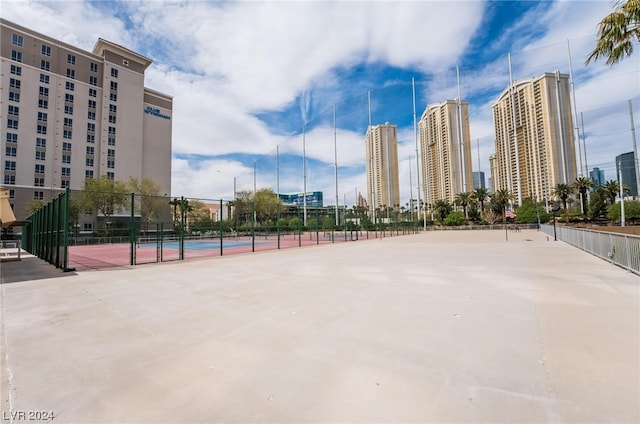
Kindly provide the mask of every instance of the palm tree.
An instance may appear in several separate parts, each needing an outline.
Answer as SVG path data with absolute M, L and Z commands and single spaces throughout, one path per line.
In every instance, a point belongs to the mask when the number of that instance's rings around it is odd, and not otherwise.
M 568 224 L 568 217 L 567 200 L 573 191 L 570 185 L 562 183 L 559 183 L 554 190 L 554 195 L 561 199 L 563 206 L 565 214 L 565 219 Z
M 484 203 L 489 197 L 489 192 L 487 189 L 483 188 L 477 188 L 473 193 L 474 198 L 480 203 L 481 211 L 482 212 L 484 212 Z
M 615 200 L 619 192 L 619 185 L 618 181 L 614 180 L 610 180 L 605 182 L 604 186 L 603 186 L 606 192 L 607 197 L 611 205 L 615 204 Z
M 463 208 L 465 219 L 468 219 L 467 208 L 467 207 L 472 200 L 472 193 L 468 192 L 461 192 L 463 193 L 458 193 L 455 198 L 455 203 Z
M 573 184 L 573 188 L 580 194 L 581 200 L 582 212 L 585 217 L 588 209 L 587 197 L 587 193 L 588 189 L 594 186 L 594 185 L 590 178 L 584 177 L 578 177 Z
M 506 225 L 506 208 L 509 203 L 515 199 L 515 196 L 507 189 L 498 189 L 491 197 L 493 202 L 500 206 L 503 219 L 503 224 Z
M 438 200 L 433 206 L 433 210 L 440 215 L 441 221 L 445 221 L 444 220 L 451 211 L 452 210 L 452 206 L 445 200 Z
M 603 57 L 607 57 L 606 65 L 613 65 L 630 56 L 633 52 L 634 42 L 640 41 L 640 0 L 627 0 L 623 1 L 619 0 L 616 4 L 615 10 L 601 20 L 598 26 L 598 40 L 594 49 L 587 58 L 585 64 L 589 64 L 593 60 L 597 60 Z

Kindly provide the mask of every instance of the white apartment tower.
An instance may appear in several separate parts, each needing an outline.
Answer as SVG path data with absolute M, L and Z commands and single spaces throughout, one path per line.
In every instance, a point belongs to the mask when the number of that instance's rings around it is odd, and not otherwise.
M 422 161 L 422 171 L 424 199 L 427 204 L 432 205 L 439 200 L 445 200 L 452 204 L 458 193 L 473 191 L 472 162 L 468 114 L 468 103 L 464 101 L 448 100 L 442 103 L 427 106 L 420 119 L 419 126 Z
M 397 140 L 397 126 L 387 123 L 382 125 L 370 126 L 367 131 L 365 139 L 367 184 L 367 199 L 370 211 L 381 210 L 385 207 L 398 208 L 400 203 Z
M 519 81 L 503 91 L 493 106 L 493 114 L 496 140 L 495 167 L 492 163 L 492 173 L 493 189 L 507 189 L 516 197 L 518 205 L 526 198 L 548 202 L 552 198 L 555 187 L 560 183 L 570 184 L 575 181 L 577 172 L 574 138 L 574 124 L 572 120 L 569 85 L 569 76 L 556 71 L 533 78 Z
M 144 87 L 144 73 L 152 60 L 126 48 L 102 39 L 98 39 L 91 53 L 0 18 L 0 117 L 2 124 L 1 155 L 2 173 L 0 185 L 10 191 L 10 201 L 19 220 L 25 218 L 24 205 L 31 199 L 48 199 L 67 187 L 79 191 L 86 179 L 105 175 L 114 180 L 128 181 L 130 177 L 151 179 L 161 187 L 161 194 L 171 194 L 172 97 Z

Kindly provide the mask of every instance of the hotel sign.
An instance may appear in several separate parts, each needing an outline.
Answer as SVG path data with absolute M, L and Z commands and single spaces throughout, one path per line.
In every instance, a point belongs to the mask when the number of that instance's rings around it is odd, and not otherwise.
M 160 110 L 160 109 L 155 108 L 150 106 L 147 106 L 144 110 L 144 114 L 149 114 L 160 118 L 169 120 L 172 118 L 168 115 L 162 114 Z

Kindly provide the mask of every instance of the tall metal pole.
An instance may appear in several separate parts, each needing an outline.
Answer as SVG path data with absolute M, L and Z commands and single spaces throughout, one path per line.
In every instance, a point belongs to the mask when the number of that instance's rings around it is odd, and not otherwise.
M 335 209 L 335 224 L 338 225 L 339 214 L 338 211 L 339 205 L 338 182 L 338 173 L 337 150 L 337 133 L 336 110 L 336 106 L 334 102 L 333 114 L 334 116 L 334 156 L 335 178 L 335 198 L 336 202 Z
M 277 243 L 277 248 L 280 249 L 280 198 L 279 175 L 279 144 L 276 147 L 276 188 L 278 199 L 278 205 L 276 221 Z
M 636 182 L 636 197 L 640 195 L 640 171 L 637 145 L 636 142 L 634 121 L 632 103 L 631 99 L 628 102 L 629 107 L 629 111 L 631 130 L 632 141 L 633 145 L 634 159 L 635 174 Z
M 478 172 L 479 188 L 483 188 L 483 179 L 481 179 L 481 169 L 480 154 L 479 143 L 479 139 L 477 139 L 477 150 L 478 168 Z
M 421 198 L 420 173 L 420 155 L 418 142 L 417 121 L 416 103 L 415 82 L 414 78 L 412 76 L 413 109 L 413 117 L 414 133 L 415 143 L 416 157 L 417 177 L 416 175 L 417 183 L 417 197 L 418 207 L 417 211 L 418 215 L 418 220 L 422 214 Z M 426 223 L 426 216 L 424 220 Z
M 564 183 L 571 183 L 568 179 L 567 167 L 565 153 L 564 129 L 562 125 L 561 107 L 560 96 L 560 75 L 559 70 L 555 70 L 556 92 L 556 104 L 558 123 L 558 127 L 560 144 L 559 148 L 560 156 L 560 168 L 562 171 L 562 176 L 561 181 Z
M 625 219 L 624 198 L 624 191 L 623 187 L 622 170 L 622 162 L 620 159 L 618 162 L 618 176 L 619 190 L 621 202 L 621 227 L 625 227 Z
M 253 173 L 254 197 L 253 201 L 254 207 L 253 215 L 254 227 L 257 223 L 257 215 L 255 206 L 256 200 L 257 187 L 256 182 L 256 162 L 254 161 Z
M 456 66 L 458 96 L 457 109 L 458 107 L 458 117 L 459 137 L 460 137 L 458 145 L 459 153 L 459 169 L 462 175 L 462 182 L 461 186 L 462 192 L 467 192 L 466 169 L 465 159 L 464 154 L 464 138 L 462 119 L 461 91 L 460 87 L 459 66 Z M 455 193 L 455 189 L 454 187 L 454 195 Z
M 512 70 L 511 56 L 509 52 L 508 57 L 509 69 L 512 112 L 513 141 L 514 147 L 516 166 L 516 187 L 518 192 L 517 197 L 518 205 L 522 204 L 521 178 L 520 174 L 519 153 L 517 132 L 516 117 L 515 86 L 513 81 Z
M 307 203 L 306 199 L 307 189 L 307 181 L 306 158 L 306 142 L 305 140 L 306 126 L 303 122 L 303 225 L 306 226 L 307 224 Z
M 582 156 L 579 133 L 579 129 L 577 121 L 577 113 L 576 106 L 575 91 L 573 75 L 571 54 L 569 38 L 567 40 L 568 56 L 569 64 L 570 84 L 573 101 L 574 119 L 574 128 L 578 135 L 577 142 L 578 140 L 578 154 L 580 166 L 578 175 L 582 177 Z M 585 176 L 588 176 L 588 169 L 585 169 Z
M 587 172 L 587 176 L 589 175 L 588 172 L 587 151 L 586 146 L 586 136 L 584 128 L 584 123 L 583 114 L 581 111 L 581 119 L 582 135 L 583 149 L 584 159 L 585 169 Z

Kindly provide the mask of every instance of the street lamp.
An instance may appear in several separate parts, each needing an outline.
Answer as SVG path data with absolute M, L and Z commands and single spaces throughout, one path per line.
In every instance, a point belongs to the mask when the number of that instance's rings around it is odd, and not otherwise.
M 556 224 L 556 211 L 557 213 L 560 209 L 560 207 L 559 205 L 557 205 L 552 208 L 553 217 L 554 237 L 554 241 L 557 241 Z

